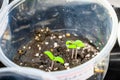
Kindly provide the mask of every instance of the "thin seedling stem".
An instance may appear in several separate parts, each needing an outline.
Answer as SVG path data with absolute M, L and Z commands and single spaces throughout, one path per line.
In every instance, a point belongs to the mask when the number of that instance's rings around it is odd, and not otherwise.
M 51 70 L 52 70 L 54 65 L 54 61 L 52 61 L 51 66 Z
M 76 47 L 75 58 L 76 60 L 77 58 L 78 49 Z
M 73 59 L 74 53 L 74 49 L 72 49 L 72 54 L 71 58 Z

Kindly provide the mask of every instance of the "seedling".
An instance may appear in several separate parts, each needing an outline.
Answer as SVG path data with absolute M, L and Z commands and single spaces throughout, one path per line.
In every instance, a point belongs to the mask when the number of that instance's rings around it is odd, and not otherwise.
M 64 59 L 62 57 L 58 56 L 55 57 L 52 52 L 48 51 L 45 51 L 44 54 L 45 54 L 52 60 L 51 67 L 51 71 L 53 68 L 55 60 L 56 61 L 62 64 L 64 64 Z
M 77 46 L 76 47 L 75 59 L 77 59 L 78 48 L 79 49 L 85 47 L 85 45 L 81 40 L 77 40 L 73 43 Z
M 69 40 L 65 42 L 67 43 L 66 44 L 67 48 L 72 49 L 72 54 L 71 58 L 73 59 L 74 53 L 74 49 L 76 49 L 76 44 L 75 46 L 74 41 L 70 40 Z
M 85 44 L 80 40 L 75 40 L 77 41 L 68 40 L 70 41 L 66 41 L 66 44 L 67 48 L 72 49 L 72 54 L 71 58 L 73 58 L 74 54 L 74 49 L 76 49 L 75 56 L 75 60 L 77 57 L 78 49 L 85 47 Z

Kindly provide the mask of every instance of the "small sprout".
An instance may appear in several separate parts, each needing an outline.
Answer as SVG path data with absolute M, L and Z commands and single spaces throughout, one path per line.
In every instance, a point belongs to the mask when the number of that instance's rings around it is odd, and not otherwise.
M 54 56 L 52 52 L 48 51 L 45 51 L 44 54 L 46 54 L 51 60 L 60 62 L 60 63 L 64 64 L 64 62 L 63 58 L 58 56 L 56 57 Z
M 77 46 L 76 47 L 75 59 L 77 59 L 77 57 L 78 49 L 86 47 L 85 46 L 85 45 L 81 40 L 77 40 L 73 43 Z
M 85 45 L 81 40 L 71 41 L 73 40 L 69 40 L 65 42 L 67 43 L 66 44 L 67 48 L 72 49 L 72 57 L 70 58 L 73 58 L 74 54 L 74 49 L 76 49 L 75 58 L 76 60 L 77 56 L 78 49 L 85 47 Z
M 63 58 L 62 58 L 58 56 L 56 57 L 54 57 L 54 61 L 60 62 L 60 63 L 64 64 L 64 62 Z
M 75 46 L 74 41 L 66 41 L 66 44 L 67 48 L 72 49 L 72 54 L 71 58 L 73 59 L 74 53 L 74 49 L 76 48 L 76 44 Z
M 54 60 L 54 56 L 52 52 L 48 51 L 45 51 L 44 54 L 45 54 L 52 60 Z
M 70 37 L 70 33 L 66 33 L 66 36 L 69 37 Z
M 81 48 L 85 47 L 85 45 L 81 40 L 77 40 L 74 42 L 78 49 Z
M 76 48 L 76 44 L 75 46 L 74 41 L 70 40 L 72 41 L 66 41 L 66 44 L 67 48 L 73 49 Z
M 62 64 L 64 64 L 64 59 L 63 58 L 58 56 L 56 57 L 54 56 L 52 52 L 48 51 L 45 51 L 44 54 L 45 54 L 52 60 L 51 67 L 51 71 L 53 69 L 54 61 L 56 61 Z

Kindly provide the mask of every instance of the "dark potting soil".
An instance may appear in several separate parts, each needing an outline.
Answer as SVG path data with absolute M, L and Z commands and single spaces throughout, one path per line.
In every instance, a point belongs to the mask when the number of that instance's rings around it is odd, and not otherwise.
M 46 71 L 55 71 L 69 69 L 84 63 L 91 59 L 92 58 L 96 56 L 99 51 L 100 50 L 95 47 L 91 40 L 90 42 L 89 40 L 67 32 L 61 31 L 52 31 L 48 28 L 42 28 L 35 30 L 33 34 L 33 38 L 28 42 L 22 45 L 21 45 L 13 59 L 15 63 L 21 66 L 27 66 L 37 68 Z M 69 40 L 73 40 L 71 41 L 79 40 L 83 41 L 83 42 L 85 45 L 85 47 L 78 49 L 68 49 L 66 46 L 66 41 L 68 41 Z M 49 51 L 53 53 L 54 56 L 58 56 L 63 58 L 64 60 L 64 64 L 60 63 L 61 62 L 54 61 L 54 63 L 53 67 L 51 66 L 52 62 L 52 60 L 45 54 L 44 53 L 45 51 Z M 75 54 L 77 50 L 77 56 L 75 59 Z M 71 57 L 72 55 L 72 53 L 74 53 L 73 58 Z

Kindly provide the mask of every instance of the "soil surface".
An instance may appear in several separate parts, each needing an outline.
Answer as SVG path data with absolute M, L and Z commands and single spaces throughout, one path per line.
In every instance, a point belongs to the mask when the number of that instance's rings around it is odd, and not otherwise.
M 42 70 L 50 72 L 53 71 L 57 71 L 62 70 L 69 69 L 84 63 L 86 62 L 97 55 L 99 51 L 96 47 L 96 46 L 93 45 L 92 41 L 90 41 L 86 39 L 75 35 L 70 33 L 59 31 L 52 31 L 48 28 L 42 28 L 35 30 L 34 33 L 33 38 L 28 42 L 22 45 L 21 45 L 13 59 L 13 61 L 17 64 L 21 66 L 25 66 L 37 68 Z M 68 49 L 66 45 L 66 41 L 69 40 L 73 40 L 71 41 L 79 40 L 83 41 L 85 45 L 85 47 L 78 49 Z M 60 63 L 56 61 L 54 61 L 53 67 L 51 66 L 53 61 L 46 55 L 44 53 L 45 51 L 49 51 L 53 53 L 54 56 L 58 56 L 63 58 L 64 60 L 64 64 Z M 75 54 L 77 50 L 77 56 L 75 59 Z M 71 57 L 72 55 L 72 53 L 74 53 L 73 57 Z

